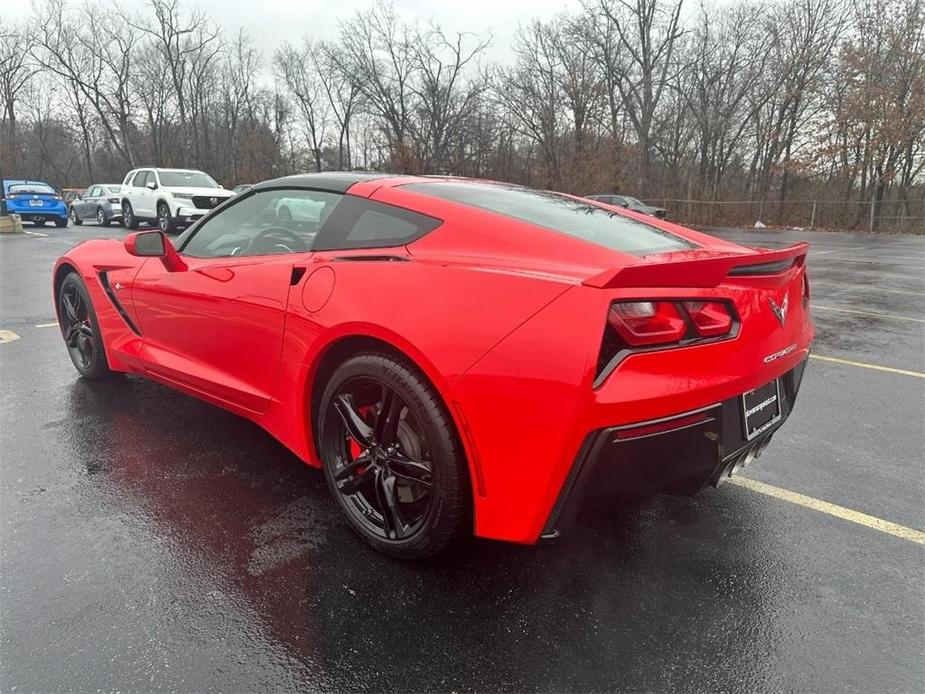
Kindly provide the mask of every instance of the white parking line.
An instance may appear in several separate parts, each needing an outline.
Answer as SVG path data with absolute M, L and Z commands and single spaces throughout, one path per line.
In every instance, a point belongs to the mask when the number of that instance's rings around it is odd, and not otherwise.
M 11 342 L 15 341 L 20 339 L 20 336 L 14 332 L 9 330 L 0 330 L 0 344 Z
M 29 235 L 33 236 L 46 237 L 48 236 L 48 234 L 37 232 L 25 230 L 23 230 L 23 233 Z
M 35 324 L 34 327 L 37 328 L 41 328 L 58 327 L 58 322 L 50 322 L 52 323 L 47 323 Z
M 830 311 L 854 314 L 869 316 L 879 318 L 885 318 L 897 320 L 925 323 L 925 319 L 903 316 L 887 313 L 837 307 L 820 305 L 816 304 L 811 304 L 811 308 L 826 311 Z

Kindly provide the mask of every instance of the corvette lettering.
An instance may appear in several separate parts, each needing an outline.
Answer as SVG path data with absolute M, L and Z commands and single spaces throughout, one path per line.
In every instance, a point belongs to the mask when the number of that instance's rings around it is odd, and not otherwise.
M 797 346 L 795 343 L 779 351 L 764 357 L 763 362 L 767 364 L 786 356 L 790 354 L 796 350 Z

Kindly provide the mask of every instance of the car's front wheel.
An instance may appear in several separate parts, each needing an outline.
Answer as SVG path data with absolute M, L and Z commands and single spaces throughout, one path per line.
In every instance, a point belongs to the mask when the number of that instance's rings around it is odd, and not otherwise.
M 107 363 L 97 319 L 84 283 L 76 272 L 71 272 L 65 277 L 60 286 L 58 294 L 58 322 L 72 362 L 81 376 L 91 379 L 99 379 L 112 373 Z
M 157 207 L 157 214 L 158 226 L 163 233 L 174 233 L 177 229 L 176 222 L 170 213 L 170 209 L 166 203 L 160 203 Z
M 139 223 L 134 215 L 132 206 L 128 201 L 124 201 L 122 204 L 124 227 L 134 230 L 138 229 Z
M 76 210 L 73 206 L 70 211 L 70 220 L 74 225 L 79 226 L 84 222 L 80 219 Z
M 470 519 L 470 495 L 466 461 L 451 418 L 433 387 L 417 369 L 392 355 L 371 351 L 349 358 L 335 371 L 323 392 L 318 413 L 317 439 L 327 485 L 355 531 L 374 548 L 396 558 L 411 559 L 434 555 L 467 531 Z

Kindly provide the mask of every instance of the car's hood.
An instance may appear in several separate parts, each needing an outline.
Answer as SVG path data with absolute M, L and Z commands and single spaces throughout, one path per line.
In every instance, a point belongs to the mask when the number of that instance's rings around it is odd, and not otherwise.
M 165 186 L 164 189 L 174 193 L 178 193 L 198 196 L 215 197 L 229 197 L 235 194 L 231 190 L 220 188 L 178 187 L 170 186 Z

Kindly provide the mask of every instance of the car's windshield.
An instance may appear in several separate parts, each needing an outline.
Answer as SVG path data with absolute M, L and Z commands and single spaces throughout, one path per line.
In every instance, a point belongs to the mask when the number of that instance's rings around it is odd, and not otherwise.
M 687 249 L 697 247 L 689 241 L 639 221 L 633 220 L 599 206 L 556 193 L 503 184 L 485 183 L 429 182 L 408 184 L 407 189 L 500 214 L 590 241 L 617 251 L 639 255 Z
M 162 186 L 172 187 L 213 188 L 218 188 L 219 186 L 212 178 L 203 172 L 185 171 L 159 171 L 158 175 Z
M 642 202 L 638 199 L 628 196 L 624 196 L 625 201 L 630 204 L 635 206 L 642 207 L 646 207 L 645 203 Z
M 52 195 L 58 194 L 53 188 L 45 184 L 37 183 L 28 183 L 24 184 L 13 184 L 9 186 L 9 193 L 53 194 Z

